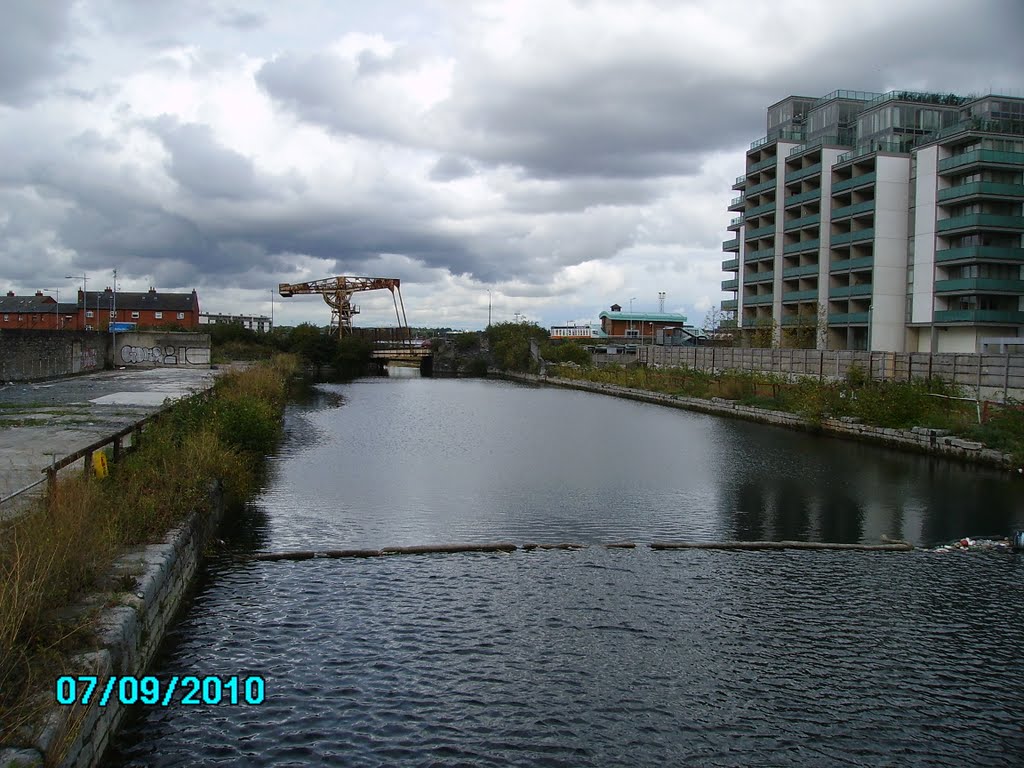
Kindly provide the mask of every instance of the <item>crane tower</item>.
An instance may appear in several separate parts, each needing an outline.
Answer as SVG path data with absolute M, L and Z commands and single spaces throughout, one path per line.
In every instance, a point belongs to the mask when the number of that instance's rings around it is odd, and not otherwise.
M 385 289 L 392 293 L 399 327 L 408 331 L 408 325 L 400 290 L 400 280 L 396 278 L 362 277 L 357 276 L 337 276 L 308 282 L 293 284 L 283 283 L 279 285 L 279 293 L 284 297 L 299 295 L 320 294 L 332 309 L 331 333 L 340 339 L 352 332 L 352 316 L 359 313 L 359 308 L 351 304 L 351 297 L 356 292 Z

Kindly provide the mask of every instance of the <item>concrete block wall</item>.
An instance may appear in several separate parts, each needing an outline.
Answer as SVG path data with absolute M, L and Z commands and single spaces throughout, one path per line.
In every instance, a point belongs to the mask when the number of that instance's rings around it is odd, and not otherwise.
M 95 370 L 102 370 L 109 347 L 109 341 L 105 335 L 81 331 L 53 331 L 22 329 L 6 329 L 0 332 L 0 382 L 7 382 L 48 378 Z
M 111 675 L 143 676 L 195 580 L 205 547 L 220 523 L 224 510 L 222 490 L 218 487 L 211 492 L 213 512 L 194 513 L 180 526 L 170 531 L 164 542 L 128 551 L 116 562 L 108 580 L 111 585 L 132 584 L 130 591 L 112 591 L 90 596 L 80 605 L 83 610 L 104 605 L 95 624 L 98 649 L 78 656 L 66 675 L 98 675 L 97 689 L 89 705 L 61 706 L 53 704 L 42 728 L 21 748 L 0 749 L 0 766 L 60 766 L 64 768 L 90 768 L 102 764 L 103 755 L 128 709 L 112 696 L 105 707 L 99 707 L 100 693 Z
M 167 367 L 208 368 L 211 362 L 210 343 L 210 333 L 183 333 L 142 331 L 115 335 L 113 364 L 118 367 L 124 366 L 141 367 Z
M 960 386 L 965 396 L 1004 402 L 1009 399 L 1024 400 L 1024 355 L 1015 354 L 943 353 L 905 353 L 832 350 L 646 346 L 638 348 L 637 362 L 666 367 L 685 367 L 705 371 L 734 370 L 817 377 L 824 380 L 836 380 L 844 378 L 855 364 L 876 380 L 908 381 L 912 379 L 935 377 Z M 625 361 L 610 359 L 612 363 Z

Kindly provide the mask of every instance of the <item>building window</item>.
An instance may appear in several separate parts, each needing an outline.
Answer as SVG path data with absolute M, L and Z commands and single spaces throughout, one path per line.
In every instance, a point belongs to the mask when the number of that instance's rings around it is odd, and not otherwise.
M 92 318 L 94 315 L 92 310 L 87 310 L 86 313 L 86 317 L 88 318 Z
M 90 331 L 94 330 L 93 329 L 93 327 L 91 324 L 87 324 L 85 327 L 85 330 Z
M 8 314 L 4 314 L 3 317 L 3 321 L 5 322 L 9 322 L 9 316 Z
M 137 311 L 133 311 L 132 313 L 131 311 L 131 318 L 134 319 L 139 319 L 140 315 L 141 314 Z
M 181 320 L 185 319 L 185 313 L 183 312 L 178 312 L 177 315 L 177 319 Z
M 154 314 L 155 319 L 162 319 L 163 315 L 162 311 L 155 311 Z
M 640 333 L 638 329 L 627 329 L 625 335 L 628 338 L 634 338 L 634 339 L 639 337 Z

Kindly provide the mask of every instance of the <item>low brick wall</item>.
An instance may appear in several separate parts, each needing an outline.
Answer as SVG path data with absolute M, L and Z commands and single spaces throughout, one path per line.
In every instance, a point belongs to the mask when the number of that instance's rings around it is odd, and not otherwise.
M 609 384 L 604 384 L 553 377 L 505 373 L 507 377 L 514 380 L 565 387 L 717 415 L 728 416 L 809 431 L 820 431 L 830 435 L 878 443 L 902 449 L 928 453 L 1007 469 L 1012 468 L 1011 456 L 996 450 L 985 448 L 983 444 L 952 436 L 945 431 L 918 427 L 908 430 L 885 428 L 861 424 L 846 417 L 823 419 L 820 426 L 797 414 L 754 407 L 719 398 L 705 399 L 663 394 Z
M 217 488 L 213 493 L 213 513 L 193 513 L 185 523 L 169 532 L 164 542 L 128 551 L 116 563 L 109 579 L 111 591 L 90 596 L 82 605 L 83 610 L 103 606 L 95 625 L 99 649 L 77 656 L 67 675 L 96 675 L 100 679 L 90 705 L 60 706 L 54 703 L 41 731 L 27 738 L 24 748 L 0 749 L 0 766 L 37 767 L 58 765 L 68 768 L 91 768 L 99 764 L 127 709 L 112 696 L 105 707 L 99 707 L 100 694 L 109 675 L 144 675 L 166 633 L 194 582 L 206 544 L 216 530 L 223 515 L 223 493 Z M 119 591 L 127 582 L 131 583 L 130 591 Z M 52 689 L 46 696 L 53 703 L 54 695 Z

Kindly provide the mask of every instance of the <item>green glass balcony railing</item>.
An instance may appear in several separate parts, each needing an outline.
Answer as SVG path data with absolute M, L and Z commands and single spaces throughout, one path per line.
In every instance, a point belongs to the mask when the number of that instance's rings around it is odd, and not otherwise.
M 819 264 L 809 264 L 792 267 L 783 268 L 783 277 L 787 278 L 814 275 L 817 275 L 819 271 Z
M 870 296 L 873 291 L 873 284 L 859 284 L 857 285 L 851 285 L 829 288 L 828 294 L 829 298 L 841 298 L 855 296 Z
M 1014 184 L 990 182 L 974 182 L 938 190 L 937 201 L 942 202 L 972 196 L 1024 197 L 1024 184 Z
M 982 228 L 986 229 L 993 228 L 1024 229 L 1024 216 L 989 214 L 979 213 L 942 219 L 937 222 L 937 231 L 942 232 L 967 228 Z
M 820 224 L 820 214 L 813 214 L 806 216 L 784 222 L 784 230 L 788 231 L 810 226 Z
M 789 207 L 811 201 L 819 200 L 821 196 L 821 189 L 811 190 L 807 192 L 789 196 L 784 199 L 784 206 Z
M 821 164 L 820 162 L 807 167 L 788 172 L 785 175 L 785 180 L 787 183 L 803 179 L 807 177 L 816 175 L 821 173 Z
M 774 299 L 772 294 L 759 295 L 761 296 L 744 297 L 743 302 L 745 306 L 756 306 L 772 304 Z
M 866 256 L 831 262 L 829 266 L 829 271 L 832 272 L 859 270 L 872 268 L 874 260 L 872 256 Z
M 967 261 L 971 260 L 988 261 L 1024 262 L 1024 248 L 988 246 L 971 246 L 939 250 L 935 254 L 936 262 Z
M 751 240 L 774 235 L 775 231 L 775 224 L 768 224 L 770 225 L 749 229 L 745 233 L 745 240 Z
M 737 271 L 739 267 L 739 262 L 738 258 L 722 261 L 722 271 L 728 272 L 733 271 Z
M 733 329 L 737 327 L 737 319 L 724 319 L 719 322 L 719 329 Z
M 744 216 L 739 216 L 731 219 L 727 227 L 728 230 L 735 230 L 739 228 L 743 224 L 744 220 Z
M 732 199 L 728 207 L 728 210 L 733 211 L 737 211 L 741 210 L 744 206 L 745 202 L 745 195 L 741 195 L 737 197 Z
M 934 314 L 934 323 L 991 323 L 1014 324 L 1024 324 L 1024 312 L 1011 310 L 936 310 Z
M 730 252 L 739 250 L 739 238 L 734 238 L 732 239 L 723 241 L 722 246 L 723 251 Z
M 831 218 L 833 221 L 850 216 L 868 212 L 873 212 L 875 207 L 875 200 L 870 200 L 838 208 L 831 210 Z
M 721 282 L 721 289 L 724 291 L 731 291 L 738 290 L 739 284 L 738 279 L 734 278 L 734 279 L 725 280 Z
M 938 172 L 943 172 L 974 164 L 997 165 L 1024 165 L 1024 153 L 981 149 L 965 153 L 940 160 L 938 164 Z
M 867 324 L 868 320 L 868 312 L 856 312 L 854 313 L 829 313 L 828 320 L 829 325 Z
M 728 300 L 723 300 L 721 303 L 721 311 L 733 311 L 737 310 L 738 306 L 738 301 L 735 299 Z
M 766 158 L 748 167 L 747 174 L 749 176 L 765 168 L 772 167 L 777 164 L 778 158 L 774 156 L 772 157 Z
M 992 293 L 1013 293 L 1024 294 L 1024 280 L 1014 279 L 982 278 L 958 278 L 956 279 L 937 280 L 934 285 L 934 293 L 965 292 Z
M 876 172 L 870 172 L 853 178 L 835 182 L 832 186 L 832 192 L 834 193 L 860 187 L 869 184 L 874 184 L 876 180 Z
M 745 263 L 753 263 L 766 260 L 773 260 L 775 255 L 774 247 L 760 250 L 748 252 L 745 256 Z
M 803 314 L 801 315 L 783 315 L 781 319 L 781 324 L 787 327 L 798 326 L 815 328 L 817 324 L 817 316 L 812 314 Z
M 733 185 L 733 189 L 742 189 L 746 182 L 746 175 L 742 175 L 737 177 Z
M 764 214 L 773 213 L 776 211 L 776 203 L 775 200 L 756 206 L 745 212 L 746 219 L 750 219 Z
M 793 291 L 788 291 L 782 293 L 782 302 L 814 300 L 818 298 L 818 290 L 816 289 L 812 289 Z
M 746 193 L 747 199 L 766 190 L 774 190 L 777 185 L 777 179 L 770 179 L 770 180 L 757 184 L 746 189 Z
M 874 228 L 866 228 L 864 229 L 838 234 L 832 234 L 830 237 L 830 244 L 834 246 L 849 243 L 867 240 L 872 240 L 874 237 Z
M 770 282 L 774 279 L 774 271 L 766 271 L 764 272 L 748 272 L 744 274 L 743 280 L 744 284 L 748 284 Z
M 784 246 L 784 254 L 788 254 L 797 253 L 814 250 L 818 250 L 820 246 L 820 239 L 811 239 L 796 243 L 788 244 Z

